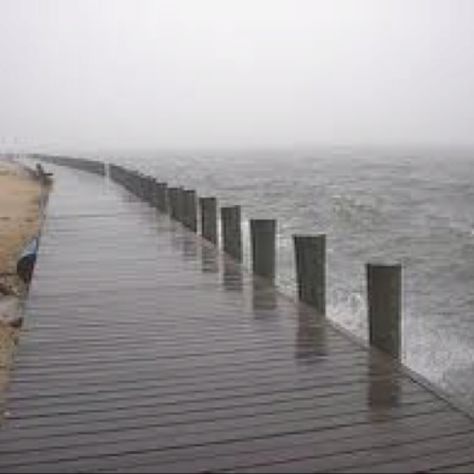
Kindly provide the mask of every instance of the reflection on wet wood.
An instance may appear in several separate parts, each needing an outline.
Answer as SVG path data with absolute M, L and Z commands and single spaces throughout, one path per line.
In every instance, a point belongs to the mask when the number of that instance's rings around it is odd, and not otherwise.
M 252 280 L 252 300 L 254 313 L 256 317 L 275 317 L 277 314 L 277 296 L 275 287 L 268 281 L 255 275 Z
M 224 256 L 223 259 L 223 284 L 225 289 L 229 291 L 242 291 L 243 287 L 243 277 L 242 268 L 232 260 Z
M 8 403 L 8 415 L 0 432 L 0 472 L 87 472 L 91 471 L 154 472 L 325 472 L 329 470 L 392 471 L 462 470 L 474 463 L 472 420 L 407 375 L 401 366 L 376 350 L 366 350 L 337 330 L 313 308 L 281 296 L 269 281 L 245 273 L 240 265 L 154 209 L 137 201 L 119 188 L 82 173 L 55 168 L 56 193 L 52 196 L 36 274 L 28 303 L 26 331 L 21 341 Z M 127 177 L 130 187 L 141 193 L 141 178 L 136 175 Z
M 201 248 L 202 266 L 202 271 L 206 273 L 215 273 L 219 272 L 219 260 L 218 255 L 215 249 L 203 243 Z
M 400 369 L 399 364 L 395 361 L 384 364 L 384 373 L 388 376 L 381 379 L 370 379 L 367 389 L 367 403 L 371 408 L 370 415 L 372 420 L 379 420 L 388 414 L 390 416 L 390 409 L 399 405 L 402 396 L 399 377 Z
M 183 254 L 185 258 L 191 260 L 195 260 L 198 255 L 198 250 L 199 252 L 197 241 L 194 235 L 187 232 L 184 232 L 182 236 L 182 245 Z

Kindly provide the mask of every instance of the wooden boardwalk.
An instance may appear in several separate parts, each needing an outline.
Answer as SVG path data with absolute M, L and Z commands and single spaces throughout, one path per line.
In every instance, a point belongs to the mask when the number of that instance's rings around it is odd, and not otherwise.
M 56 182 L 41 243 L 39 260 L 27 308 L 27 328 L 23 334 L 8 402 L 8 413 L 0 433 L 0 472 L 226 472 L 393 472 L 428 471 L 469 472 L 474 470 L 474 421 L 413 379 L 386 356 L 365 349 L 318 318 L 311 311 L 279 295 L 203 244 L 196 236 L 102 178 L 84 172 L 49 166 L 55 172 Z

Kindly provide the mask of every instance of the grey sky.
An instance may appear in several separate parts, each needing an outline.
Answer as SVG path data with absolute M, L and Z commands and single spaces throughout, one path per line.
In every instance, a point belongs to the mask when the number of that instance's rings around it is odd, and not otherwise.
M 0 149 L 15 143 L 52 148 L 79 147 L 86 149 L 132 147 L 148 148 L 210 146 L 285 146 L 323 144 L 427 144 L 474 145 L 474 0 L 287 0 L 0 0 Z

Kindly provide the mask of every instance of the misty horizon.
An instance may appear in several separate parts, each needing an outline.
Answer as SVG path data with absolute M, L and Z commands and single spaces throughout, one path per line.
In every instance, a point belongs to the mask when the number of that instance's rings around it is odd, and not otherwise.
M 468 0 L 434 0 L 258 1 L 220 2 L 213 0 L 185 1 L 73 0 L 4 0 L 0 5 L 0 55 L 3 73 L 0 77 L 0 150 L 44 151 L 53 153 L 143 150 L 221 150 L 347 148 L 372 147 L 474 149 L 474 138 L 470 128 L 474 117 L 474 100 L 470 89 L 474 81 L 474 28 L 474 4 Z

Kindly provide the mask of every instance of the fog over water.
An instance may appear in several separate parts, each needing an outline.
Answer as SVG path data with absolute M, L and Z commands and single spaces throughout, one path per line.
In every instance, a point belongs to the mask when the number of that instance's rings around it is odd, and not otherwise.
M 318 144 L 369 144 L 398 145 L 417 144 L 472 145 L 474 62 L 474 2 L 465 0 L 38 0 L 0 0 L 0 148 L 33 148 L 55 151 L 137 148 L 248 147 L 312 146 Z

